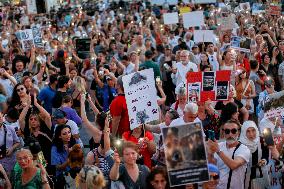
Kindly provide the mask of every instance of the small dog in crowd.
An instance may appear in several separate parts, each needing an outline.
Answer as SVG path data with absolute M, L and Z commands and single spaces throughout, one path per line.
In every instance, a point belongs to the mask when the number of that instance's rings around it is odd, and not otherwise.
M 103 173 L 101 171 L 98 167 L 94 166 L 95 165 L 87 166 L 85 165 L 81 170 L 79 174 L 80 181 L 79 186 L 80 189 L 101 189 L 105 187 L 106 185 L 106 184 Z
M 165 149 L 166 156 L 166 160 L 168 168 L 169 169 L 175 169 L 178 165 L 180 163 L 184 161 L 185 160 L 184 155 L 181 144 L 178 137 L 178 129 L 176 128 L 169 128 L 165 139 L 166 151 Z

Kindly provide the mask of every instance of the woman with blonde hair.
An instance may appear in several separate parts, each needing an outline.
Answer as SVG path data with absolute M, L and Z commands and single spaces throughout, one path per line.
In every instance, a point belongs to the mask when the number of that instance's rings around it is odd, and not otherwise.
M 33 161 L 33 156 L 30 150 L 26 149 L 21 149 L 16 153 L 16 157 L 17 161 L 21 168 L 19 171 L 13 173 L 11 181 L 14 183 L 12 184 L 14 189 L 26 189 L 30 188 L 37 189 L 50 189 L 50 186 L 47 177 L 47 173 L 43 165 L 39 164 L 37 168 Z
M 79 114 L 80 110 L 80 100 L 81 96 L 79 95 L 84 94 L 86 94 L 86 83 L 85 79 L 79 76 L 75 76 L 73 80 L 73 89 L 74 89 L 72 94 L 73 102 L 73 107 Z

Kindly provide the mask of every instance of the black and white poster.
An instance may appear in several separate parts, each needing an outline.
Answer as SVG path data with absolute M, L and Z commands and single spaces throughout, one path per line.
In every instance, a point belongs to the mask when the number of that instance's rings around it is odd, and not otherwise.
M 215 72 L 203 72 L 203 91 L 212 91 L 214 89 L 215 79 Z
M 229 88 L 229 82 L 227 81 L 217 81 L 216 84 L 216 100 L 228 100 Z
M 207 164 L 207 156 L 201 123 L 197 122 L 198 123 L 193 123 L 171 127 L 162 128 L 163 142 L 165 148 L 165 152 L 166 164 L 168 172 L 170 184 L 171 187 L 175 186 L 186 185 L 192 183 L 196 183 L 205 182 L 209 180 L 209 176 Z

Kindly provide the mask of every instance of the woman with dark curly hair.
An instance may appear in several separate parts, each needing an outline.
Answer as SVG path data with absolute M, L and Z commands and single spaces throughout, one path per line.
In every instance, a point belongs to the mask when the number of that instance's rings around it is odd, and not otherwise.
M 148 176 L 146 180 L 147 186 L 148 189 L 165 189 L 169 188 L 168 175 L 165 167 L 155 167 Z
M 15 85 L 12 95 L 11 100 L 9 104 L 9 107 L 15 107 L 18 111 L 22 111 L 22 110 L 25 106 L 26 105 L 29 98 L 28 92 L 26 88 L 23 84 L 19 83 Z

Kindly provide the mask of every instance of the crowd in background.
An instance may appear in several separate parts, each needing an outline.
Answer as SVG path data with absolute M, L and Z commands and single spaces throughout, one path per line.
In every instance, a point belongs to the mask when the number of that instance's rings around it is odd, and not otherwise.
M 41 188 L 70 188 L 159 189 L 170 188 L 167 170 L 166 155 L 160 128 L 201 121 L 206 143 L 210 181 L 202 183 L 196 183 L 174 188 L 235 189 L 255 189 L 260 181 L 266 180 L 262 187 L 277 189 L 282 188 L 283 143 L 282 136 L 283 117 L 268 118 L 264 116 L 264 106 L 269 96 L 284 89 L 284 19 L 281 15 L 271 15 L 269 11 L 253 15 L 251 10 L 241 10 L 238 2 L 230 1 L 208 4 L 197 4 L 180 2 L 175 5 L 164 3 L 161 7 L 148 1 L 120 1 L 116 3 L 105 1 L 77 4 L 69 3 L 47 14 L 29 14 L 23 6 L 4 5 L 0 9 L 0 189 Z M 148 123 L 131 130 L 122 76 L 150 68 L 154 70 L 160 119 L 154 122 Z M 231 70 L 231 83 L 228 93 L 228 100 L 222 101 L 188 102 L 186 80 L 188 72 L 220 71 L 218 70 Z M 42 35 L 42 47 L 33 46 L 26 50 L 16 32 L 33 27 L 40 28 Z M 184 28 L 181 11 L 183 7 L 191 11 L 203 11 L 205 24 L 199 27 Z M 217 37 L 214 42 L 195 43 L 194 30 L 213 30 Z M 233 15 L 235 19 L 234 28 L 225 31 L 218 25 L 217 18 L 220 13 Z M 163 14 L 167 12 L 179 12 L 180 20 L 178 24 L 164 25 Z M 271 144 L 266 144 L 263 139 L 263 131 L 268 127 L 279 140 Z M 250 50 L 248 52 L 231 48 L 231 39 L 237 36 L 241 37 L 241 48 Z M 80 134 L 82 129 L 87 130 L 90 139 L 89 143 L 84 143 Z M 266 7 L 280 2 L 258 1 Z M 213 130 L 215 139 L 209 138 Z M 251 7 L 255 1 L 249 1 Z

